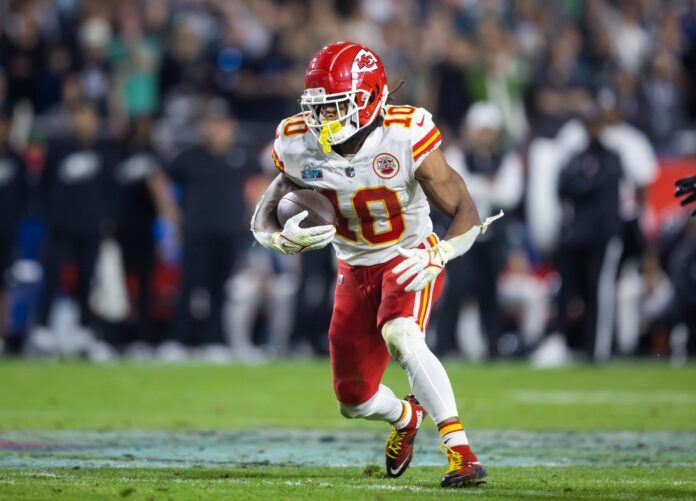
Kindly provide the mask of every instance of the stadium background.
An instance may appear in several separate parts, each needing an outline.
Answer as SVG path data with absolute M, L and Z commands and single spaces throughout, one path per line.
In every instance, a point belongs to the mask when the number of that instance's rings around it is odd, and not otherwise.
M 40 282 L 45 210 L 38 186 L 48 145 L 71 128 L 69 114 L 82 100 L 95 104 L 100 114 L 99 136 L 112 142 L 115 158 L 128 158 L 128 135 L 133 123 L 145 122 L 145 143 L 151 144 L 158 166 L 166 173 L 176 155 L 201 139 L 196 125 L 211 98 L 219 98 L 238 122 L 232 154 L 244 188 L 230 187 L 230 196 L 245 198 L 230 222 L 238 258 L 228 288 L 226 331 L 239 350 L 272 344 L 270 352 L 284 353 L 308 340 L 316 353 L 325 353 L 324 334 L 328 318 L 332 268 L 328 254 L 305 259 L 272 257 L 254 245 L 245 227 L 256 200 L 273 173 L 268 147 L 279 120 L 296 112 L 304 68 L 314 52 L 330 40 L 355 39 L 375 49 L 384 59 L 393 89 L 403 80 L 394 102 L 417 104 L 432 111 L 448 145 L 457 146 L 462 121 L 473 102 L 487 100 L 501 110 L 504 147 L 520 153 L 526 179 L 522 194 L 505 205 L 508 212 L 498 296 L 502 296 L 507 332 L 519 333 L 524 315 L 509 289 L 522 282 L 537 295 L 543 318 L 527 335 L 534 346 L 552 313 L 553 296 L 558 287 L 553 246 L 534 239 L 537 213 L 533 203 L 544 203 L 544 195 L 531 195 L 529 150 L 536 139 L 553 137 L 564 123 L 580 114 L 587 103 L 608 92 L 623 120 L 646 134 L 659 158 L 657 174 L 648 176 L 646 203 L 639 208 L 640 231 L 647 240 L 636 256 L 642 263 L 621 287 L 619 303 L 635 306 L 670 300 L 657 290 L 669 290 L 669 253 L 663 249 L 664 234 L 679 234 L 688 221 L 671 196 L 673 179 L 694 170 L 695 129 L 694 58 L 696 32 L 693 2 L 556 2 L 550 7 L 537 2 L 279 2 L 152 2 L 2 2 L 3 31 L 0 70 L 0 97 L 12 120 L 11 140 L 25 161 L 31 191 L 22 213 L 14 271 L 8 274 L 10 311 L 9 349 L 17 351 L 32 328 Z M 129 259 L 127 271 L 133 307 L 120 326 L 98 327 L 99 335 L 123 348 L 140 339 L 155 345 L 172 338 L 171 324 L 175 315 L 181 247 L 170 224 L 156 224 L 159 247 L 149 306 L 153 317 L 143 333 L 123 326 L 137 317 L 138 259 Z M 664 330 L 654 314 L 639 326 L 619 329 L 643 337 L 641 342 L 629 339 L 620 346 L 622 353 L 666 354 Z M 141 208 L 118 200 L 123 194 L 117 190 L 101 224 L 104 234 L 119 234 L 123 212 Z M 62 274 L 62 292 L 74 290 L 77 272 L 69 264 Z M 58 324 L 69 322 L 76 315 L 58 300 Z M 468 349 L 472 357 L 482 357 L 481 342 Z M 134 352 L 147 357 L 149 348 L 136 344 Z M 515 340 L 505 353 L 525 352 L 515 348 Z M 297 315 L 304 309 L 317 315 Z
M 429 338 L 448 363 L 468 424 L 484 429 L 665 431 L 660 436 L 618 436 L 615 450 L 654 440 L 657 445 L 640 458 L 647 469 L 622 470 L 636 459 L 607 456 L 596 465 L 617 467 L 611 488 L 650 496 L 694 494 L 694 483 L 676 483 L 693 473 L 693 460 L 684 459 L 693 445 L 694 379 L 688 356 L 695 354 L 693 312 L 678 305 L 693 304 L 696 286 L 684 297 L 673 261 L 696 247 L 694 218 L 673 199 L 674 179 L 696 172 L 696 1 L 584 1 L 364 0 L 305 1 L 169 0 L 117 1 L 59 0 L 0 0 L 0 107 L 11 125 L 8 141 L 26 169 L 27 195 L 14 206 L 0 205 L 9 214 L 22 211 L 1 244 L 12 251 L 12 264 L 5 274 L 4 349 L 0 447 L 8 454 L 6 467 L 99 466 L 99 462 L 76 455 L 55 463 L 37 461 L 83 439 L 58 433 L 55 448 L 26 445 L 53 441 L 31 430 L 313 428 L 350 428 L 377 430 L 335 417 L 325 356 L 334 266 L 331 251 L 296 257 L 279 257 L 257 246 L 246 228 L 257 199 L 275 173 L 269 147 L 278 121 L 298 112 L 304 69 L 311 56 L 328 42 L 345 39 L 364 43 L 382 55 L 387 71 L 396 102 L 430 109 L 444 136 L 443 147 L 463 148 L 461 125 L 475 102 L 492 102 L 500 112 L 501 151 L 516 153 L 525 172 L 521 195 L 507 209 L 501 240 L 502 264 L 494 291 L 502 311 L 497 365 L 466 365 L 467 360 L 485 360 L 492 352 L 470 294 L 463 298 L 455 344 L 436 346 L 437 309 Z M 229 192 L 241 202 L 225 233 L 233 240 L 234 266 L 226 281 L 221 338 L 200 338 L 198 325 L 182 336 L 176 329 L 182 278 L 182 248 L 188 235 L 161 212 L 150 221 L 154 255 L 147 319 L 140 314 L 137 257 L 125 271 L 128 308 L 111 319 L 95 316 L 86 331 L 78 326 L 79 310 L 71 298 L 79 287 L 79 267 L 70 260 L 63 265 L 48 328 L 56 343 L 33 343 L 48 234 L 40 181 L 50 148 L 71 130 L 71 114 L 85 103 L 97 110 L 99 136 L 115 159 L 127 159 L 132 132 L 142 126 L 150 154 L 179 203 L 186 189 L 172 172 L 178 154 L 202 142 L 200 123 L 227 115 L 234 123 L 234 144 L 227 155 L 240 180 Z M 533 145 L 556 140 L 562 127 L 595 107 L 613 110 L 647 139 L 656 157 L 656 172 L 632 193 L 640 243 L 615 280 L 617 297 L 612 360 L 629 357 L 657 359 L 655 364 L 580 365 L 552 373 L 536 373 L 527 367 L 588 361 L 580 349 L 571 355 L 553 344 L 542 358 L 538 349 L 549 338 L 560 281 L 555 244 L 547 242 L 544 214 L 555 207 L 532 189 Z M 517 483 L 571 497 L 568 485 L 591 497 L 603 492 L 575 486 L 593 475 L 590 467 L 544 486 L 527 484 L 501 468 L 498 495 L 514 495 Z M 39 487 L 34 473 L 1 473 L 0 492 L 14 481 L 15 496 L 50 487 L 63 489 L 81 474 L 61 474 Z M 114 188 L 102 221 L 100 238 L 119 237 L 119 190 Z M 273 471 L 264 489 L 286 488 L 300 497 L 318 487 L 300 483 L 288 488 L 284 471 Z M 565 336 L 573 350 L 583 346 L 582 303 Z M 128 479 L 112 478 L 118 490 L 106 490 L 85 476 L 88 493 L 130 495 Z M 207 473 L 188 473 L 180 492 L 206 493 Z M 84 360 L 115 363 L 115 374 L 76 361 L 54 365 L 47 360 Z M 637 484 L 653 466 L 675 466 L 654 477 L 654 485 Z M 496 440 L 483 435 L 484 458 L 509 454 L 511 449 L 484 448 Z M 592 450 L 607 443 L 589 441 L 581 465 L 593 464 Z M 241 486 L 254 492 L 254 459 Z M 368 470 L 355 472 L 368 485 L 381 482 Z M 99 412 L 101 393 L 112 398 L 108 413 Z M 430 485 L 424 468 L 414 484 L 423 490 Z M 152 452 L 176 467 L 175 453 Z M 274 401 L 286 409 L 288 417 L 279 416 Z M 511 397 L 497 388 L 520 390 Z M 529 474 L 543 479 L 548 469 Z M 225 365 L 200 368 L 199 362 Z

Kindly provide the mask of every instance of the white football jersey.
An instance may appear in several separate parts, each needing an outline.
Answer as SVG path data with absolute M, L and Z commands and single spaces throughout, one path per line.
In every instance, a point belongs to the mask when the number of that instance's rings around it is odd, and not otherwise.
M 333 245 L 339 259 L 351 265 L 362 266 L 383 263 L 398 255 L 397 247 L 414 248 L 432 234 L 432 223 L 429 216 L 430 209 L 424 192 L 415 178 L 415 172 L 429 153 L 440 146 L 441 136 L 429 112 L 422 108 L 401 105 L 387 106 L 382 126 L 371 132 L 358 152 L 351 158 L 346 158 L 332 151 L 325 153 L 316 137 L 308 131 L 301 115 L 296 115 L 283 120 L 278 127 L 272 153 L 275 166 L 297 185 L 322 192 L 334 204 L 339 222 Z

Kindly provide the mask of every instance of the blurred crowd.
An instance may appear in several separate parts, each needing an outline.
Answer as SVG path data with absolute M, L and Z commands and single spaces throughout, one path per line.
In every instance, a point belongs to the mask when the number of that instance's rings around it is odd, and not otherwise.
M 661 172 L 660 159 L 682 159 L 695 172 L 696 122 L 696 0 L 485 0 L 0 0 L 0 338 L 7 352 L 43 356 L 82 356 L 105 361 L 120 356 L 249 361 L 305 353 L 326 354 L 335 263 L 330 250 L 294 257 L 272 255 L 254 244 L 247 224 L 256 201 L 275 174 L 269 148 L 278 120 L 298 112 L 304 69 L 314 53 L 328 42 L 351 39 L 378 51 L 386 66 L 395 102 L 423 106 L 432 111 L 444 137 L 443 148 L 450 164 L 465 178 L 483 218 L 502 208 L 508 213 L 466 256 L 448 265 L 448 285 L 434 317 L 429 338 L 438 354 L 475 358 L 528 357 L 541 366 L 578 359 L 604 361 L 615 355 L 651 354 L 680 360 L 696 352 L 696 225 L 685 212 L 656 227 L 646 220 L 647 192 Z M 434 215 L 439 232 L 446 230 L 446 217 Z

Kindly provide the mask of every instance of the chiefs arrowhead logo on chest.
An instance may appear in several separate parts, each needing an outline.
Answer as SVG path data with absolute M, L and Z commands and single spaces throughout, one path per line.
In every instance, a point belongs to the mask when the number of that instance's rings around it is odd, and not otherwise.
M 396 157 L 388 153 L 381 153 L 376 155 L 372 163 L 372 167 L 375 173 L 380 177 L 384 179 L 389 179 L 395 177 L 401 167 Z

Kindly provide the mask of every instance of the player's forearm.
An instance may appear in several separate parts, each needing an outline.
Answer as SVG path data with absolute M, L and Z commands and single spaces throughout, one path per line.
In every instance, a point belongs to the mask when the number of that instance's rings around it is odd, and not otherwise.
M 445 214 L 451 218 L 451 223 L 447 233 L 446 238 L 452 238 L 463 234 L 474 226 L 481 224 L 476 206 L 463 181 L 456 173 L 454 176 L 442 181 L 421 183 L 429 201 Z
M 272 237 L 275 232 L 280 231 L 280 226 L 277 220 L 275 213 L 278 204 L 278 200 L 266 193 L 262 198 L 257 205 L 251 221 L 251 230 L 256 240 L 266 248 L 272 248 Z
M 445 239 L 450 239 L 462 235 L 471 229 L 472 227 L 481 225 L 480 217 L 473 201 L 467 192 L 462 194 L 460 199 L 452 216 L 452 221 L 446 235 Z
M 283 196 L 291 191 L 298 188 L 280 173 L 271 183 L 257 205 L 251 220 L 251 230 L 258 242 L 265 247 L 270 248 L 272 245 L 271 239 L 273 234 L 281 230 L 280 224 L 277 218 L 276 210 L 279 203 Z
M 279 230 L 280 226 L 275 213 L 279 200 L 269 197 L 264 196 L 257 205 L 251 221 L 251 230 L 254 232 L 268 232 L 272 233 Z
M 445 262 L 466 253 L 474 243 L 481 231 L 481 222 L 475 205 L 462 179 L 456 174 L 457 179 L 451 178 L 446 182 L 430 184 L 426 193 L 432 189 L 433 195 L 428 197 L 434 205 L 446 214 L 451 217 L 452 221 L 446 235 L 445 239 L 441 241 L 439 247 Z

